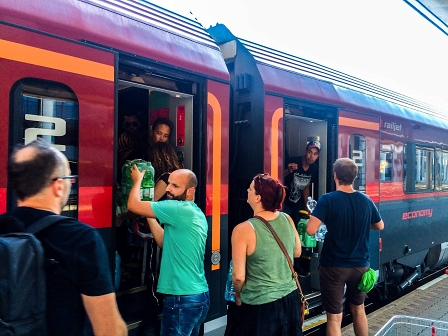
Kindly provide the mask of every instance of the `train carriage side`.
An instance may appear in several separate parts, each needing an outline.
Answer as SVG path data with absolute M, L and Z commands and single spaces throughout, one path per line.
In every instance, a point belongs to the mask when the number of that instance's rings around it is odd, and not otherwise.
M 231 76 L 232 99 L 231 106 L 231 160 L 229 204 L 229 229 L 252 215 L 245 201 L 244 191 L 252 176 L 260 172 L 267 172 L 281 180 L 284 164 L 288 156 L 302 156 L 308 140 L 320 140 L 322 147 L 319 159 L 319 181 L 313 188 L 314 198 L 333 190 L 332 165 L 337 157 L 350 157 L 358 164 L 359 173 L 354 185 L 356 189 L 366 193 L 377 204 L 386 224 L 384 232 L 371 231 L 370 240 L 371 266 L 379 273 L 378 288 L 382 297 L 395 294 L 424 273 L 446 263 L 446 228 L 441 210 L 446 202 L 446 137 L 447 119 L 436 115 L 437 111 L 422 103 L 383 88 L 309 61 L 268 48 L 236 37 L 223 25 L 216 25 L 208 30 L 222 50 Z M 317 273 L 317 257 L 322 246 L 318 241 L 317 246 L 305 246 L 301 264 L 309 274 L 299 280 L 310 298 L 318 297 L 320 288 Z
M 46 138 L 67 155 L 73 173 L 78 175 L 78 181 L 73 187 L 69 203 L 64 209 L 64 214 L 76 217 L 99 230 L 110 252 L 110 262 L 113 266 L 116 238 L 120 233 L 117 229 L 116 210 L 119 199 L 118 192 L 117 140 L 122 130 L 122 118 L 129 112 L 138 113 L 142 127 L 149 135 L 152 123 L 156 117 L 168 117 L 174 124 L 169 141 L 174 148 L 184 167 L 194 170 L 199 180 L 196 202 L 206 215 L 209 229 L 204 262 L 211 295 L 211 304 L 208 320 L 220 318 L 226 314 L 226 305 L 223 296 L 227 270 L 227 228 L 229 75 L 218 47 L 199 23 L 146 2 L 122 1 L 93 1 L 55 0 L 50 9 L 45 1 L 35 1 L 26 5 L 19 2 L 6 0 L 0 4 L 0 72 L 3 80 L 0 86 L 0 115 L 7 126 L 0 136 L 0 153 L 3 159 L 0 169 L 0 208 L 2 212 L 14 206 L 15 202 L 7 185 L 6 160 L 13 145 L 17 143 L 27 143 L 38 137 Z M 136 321 L 142 318 L 142 311 L 133 309 L 140 301 L 126 294 L 142 291 L 150 293 L 151 277 L 156 268 L 155 260 L 142 283 L 125 287 L 119 300 L 121 313 L 130 320 Z M 145 293 L 142 301 L 148 301 Z
M 380 133 L 379 159 L 375 161 L 377 178 L 379 182 L 379 209 L 386 224 L 385 229 L 379 233 L 380 252 L 379 263 L 380 296 L 384 297 L 396 295 L 427 272 L 441 267 L 447 263 L 446 248 L 446 228 L 444 215 L 441 211 L 448 200 L 444 184 L 446 164 L 443 160 L 448 138 L 446 131 L 448 124 L 446 119 L 437 115 L 436 109 L 407 97 L 399 96 L 401 103 L 392 103 L 393 99 L 388 101 L 343 88 L 337 86 L 338 94 L 348 108 L 360 110 L 370 110 L 380 117 L 378 126 Z M 366 157 L 369 148 L 361 156 Z M 369 165 L 370 160 L 366 158 L 365 162 Z M 374 193 L 368 193 L 372 197 Z

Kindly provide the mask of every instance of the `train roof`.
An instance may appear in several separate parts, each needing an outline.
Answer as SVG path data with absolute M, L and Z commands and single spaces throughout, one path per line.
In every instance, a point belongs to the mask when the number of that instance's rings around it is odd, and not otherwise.
M 292 55 L 243 39 L 236 37 L 222 23 L 208 29 L 219 45 L 235 40 L 249 52 L 255 62 L 264 84 L 265 91 L 290 97 L 323 102 L 341 107 L 360 109 L 365 112 L 373 111 L 413 120 L 420 123 L 439 126 L 444 128 L 448 128 L 448 116 L 443 114 L 448 112 L 439 110 L 430 105 L 412 98 L 344 73 L 305 59 Z
M 29 28 L 67 38 L 82 41 L 114 50 L 151 59 L 164 64 L 188 70 L 192 72 L 227 81 L 229 80 L 229 74 L 219 49 L 206 30 L 198 22 L 175 13 L 143 0 L 51 0 L 18 1 L 14 0 L 1 0 L 0 5 L 0 21 Z

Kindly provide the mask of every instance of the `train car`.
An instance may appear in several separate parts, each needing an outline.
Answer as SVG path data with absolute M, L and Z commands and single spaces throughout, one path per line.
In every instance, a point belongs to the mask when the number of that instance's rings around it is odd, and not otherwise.
M 139 113 L 142 128 L 147 131 L 156 117 L 168 117 L 174 124 L 170 139 L 184 167 L 192 169 L 198 177 L 199 183 L 196 194 L 196 202 L 205 213 L 209 224 L 209 237 L 207 241 L 205 260 L 206 277 L 210 285 L 211 305 L 208 320 L 214 320 L 227 314 L 223 295 L 227 270 L 227 210 L 229 91 L 229 74 L 219 48 L 202 26 L 197 22 L 144 1 L 119 0 L 55 0 L 51 2 L 40 0 L 29 2 L 6 0 L 0 2 L 0 118 L 4 125 L 0 134 L 0 213 L 15 206 L 15 201 L 7 182 L 6 161 L 14 144 L 30 142 L 38 137 L 45 138 L 68 157 L 72 173 L 78 175 L 78 181 L 73 186 L 69 202 L 63 210 L 63 214 L 73 216 L 99 230 L 109 250 L 111 267 L 115 269 L 116 240 L 121 233 L 117 230 L 118 174 L 121 168 L 117 164 L 117 140 L 122 130 L 122 118 L 128 112 Z M 153 263 L 142 281 L 131 287 L 120 287 L 117 293 L 119 308 L 131 328 L 139 326 L 139 321 L 151 313 L 157 314 L 157 308 L 144 306 L 155 290 L 152 280 L 157 270 Z M 133 242 L 140 260 L 145 242 Z M 143 269 L 141 260 L 138 266 Z
M 377 271 L 378 283 L 371 297 L 386 298 L 395 295 L 429 271 L 439 268 L 447 262 L 447 236 L 446 215 L 443 209 L 448 206 L 448 118 L 433 107 L 408 97 L 315 63 L 234 36 L 228 28 L 220 23 L 207 29 L 221 49 L 231 76 L 230 158 L 229 179 L 229 232 L 237 224 L 252 216 L 251 208 L 246 204 L 246 189 L 256 173 L 268 173 L 282 181 L 286 158 L 303 155 L 307 142 L 318 139 L 322 145 L 318 162 L 319 179 L 312 187 L 312 196 L 316 200 L 324 193 L 335 190 L 331 165 L 341 156 L 352 158 L 358 165 L 359 172 L 354 188 L 367 194 L 377 205 L 385 223 L 384 231 L 372 231 L 370 239 L 371 267 Z M 313 307 L 319 308 L 320 288 L 317 271 L 319 253 L 324 242 L 318 242 L 315 247 L 311 245 L 303 249 L 301 264 L 307 273 L 300 280 Z

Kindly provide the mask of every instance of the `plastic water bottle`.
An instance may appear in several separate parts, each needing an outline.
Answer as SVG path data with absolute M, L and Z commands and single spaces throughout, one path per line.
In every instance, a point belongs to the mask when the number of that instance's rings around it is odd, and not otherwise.
M 122 173 L 121 190 L 124 195 L 129 195 L 130 190 L 132 186 L 132 181 L 130 177 L 130 175 L 131 161 L 127 160 L 124 164 L 121 169 Z
M 116 250 L 115 257 L 115 288 L 117 291 L 120 285 L 121 277 L 121 270 L 120 266 L 121 262 L 121 258 L 117 251 Z
M 226 287 L 224 295 L 225 299 L 225 300 L 233 302 L 235 302 L 235 289 L 232 281 L 232 277 L 233 265 L 232 261 L 230 261 L 229 270 L 226 283 Z
M 141 188 L 142 196 L 142 200 L 147 201 L 152 201 L 154 197 L 154 169 L 151 163 L 152 162 L 143 162 L 141 168 L 146 171 L 145 172 L 142 182 Z
M 327 234 L 327 229 L 325 224 L 323 223 L 321 223 L 318 230 L 315 235 L 315 237 L 316 241 L 320 241 L 323 242 L 325 237 L 326 232 Z
M 312 212 L 316 206 L 317 205 L 317 201 L 313 200 L 309 195 L 307 202 L 307 207 L 310 212 L 311 214 Z

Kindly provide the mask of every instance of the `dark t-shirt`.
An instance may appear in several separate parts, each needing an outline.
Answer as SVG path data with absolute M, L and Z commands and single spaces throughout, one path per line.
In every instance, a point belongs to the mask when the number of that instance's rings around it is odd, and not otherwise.
M 169 180 L 170 173 L 163 173 L 163 174 L 159 176 L 158 181 L 157 179 L 156 183 L 161 180 L 167 185 L 168 185 L 168 178 Z M 166 193 L 157 201 L 160 201 L 167 200 Z
M 49 335 L 82 335 L 86 315 L 82 301 L 81 294 L 89 296 L 98 296 L 114 292 L 114 288 L 107 253 L 101 237 L 95 229 L 74 219 L 67 219 L 66 221 L 58 222 L 35 235 L 42 243 L 45 253 L 45 258 L 57 260 L 58 264 L 50 268 L 47 273 L 47 323 Z M 19 207 L 6 214 L 16 218 L 27 227 L 46 215 L 54 215 L 52 212 L 25 207 Z
M 369 247 L 370 225 L 382 221 L 378 210 L 372 200 L 364 194 L 358 191 L 352 193 L 348 193 L 340 191 L 334 191 L 321 196 L 318 201 L 316 207 L 311 214 L 326 224 L 327 230 L 320 258 L 320 264 L 324 266 L 343 267 L 361 267 L 370 265 L 369 252 Z
M 300 201 L 302 193 L 306 186 L 310 183 L 316 183 L 318 176 L 318 168 L 316 164 L 313 164 L 309 166 L 308 170 L 305 171 L 302 166 L 302 157 L 291 157 L 288 163 L 297 163 L 298 169 L 292 172 L 285 177 L 284 182 L 287 189 L 286 195 L 284 204 L 294 210 L 302 208 L 306 201 L 306 200 Z

